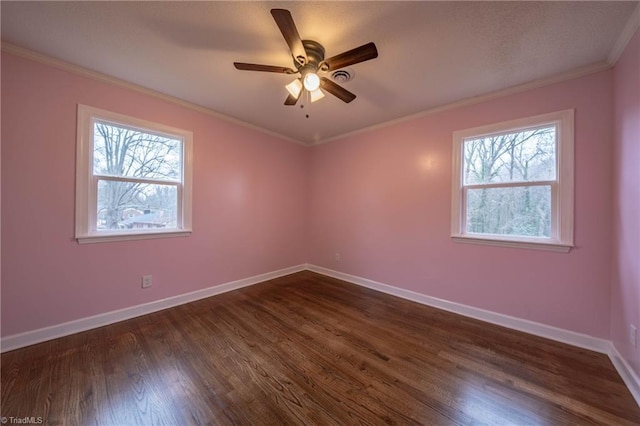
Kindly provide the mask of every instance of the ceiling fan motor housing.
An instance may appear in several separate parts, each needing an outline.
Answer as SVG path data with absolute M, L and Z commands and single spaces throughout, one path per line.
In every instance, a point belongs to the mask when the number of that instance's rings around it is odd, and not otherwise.
M 323 46 L 319 43 L 315 41 L 311 40 L 302 40 L 303 46 L 307 55 L 307 64 L 313 66 L 316 71 L 320 63 L 324 60 L 325 54 L 325 50 Z M 299 71 L 305 64 L 299 64 L 294 57 L 294 61 Z

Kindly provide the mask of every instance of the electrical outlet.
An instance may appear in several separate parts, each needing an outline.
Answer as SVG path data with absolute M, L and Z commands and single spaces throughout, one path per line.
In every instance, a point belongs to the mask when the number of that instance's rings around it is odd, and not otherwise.
M 635 348 L 637 348 L 637 330 L 636 326 L 632 325 L 630 325 L 630 341 L 631 345 Z
M 340 261 L 341 256 L 339 252 L 336 252 L 335 255 L 335 261 Z
M 152 275 L 144 275 L 142 278 L 142 288 L 146 288 L 151 286 L 152 284 Z

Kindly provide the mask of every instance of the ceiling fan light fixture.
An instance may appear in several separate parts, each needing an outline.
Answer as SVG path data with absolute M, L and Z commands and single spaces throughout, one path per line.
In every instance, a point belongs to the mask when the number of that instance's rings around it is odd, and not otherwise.
M 318 100 L 323 98 L 325 96 L 321 89 L 319 88 L 311 92 L 310 93 L 310 99 L 312 103 Z
M 293 97 L 298 98 L 303 88 L 303 85 L 300 79 L 295 79 L 295 80 L 285 86 L 287 90 Z
M 316 41 L 308 39 L 302 41 L 290 12 L 285 9 L 273 8 L 271 13 L 288 46 L 293 59 L 295 69 L 287 67 L 239 62 L 234 62 L 235 69 L 241 70 L 288 74 L 300 74 L 300 78 L 285 86 L 289 94 L 284 104 L 290 106 L 295 105 L 305 90 L 310 94 L 308 99 L 312 102 L 322 98 L 325 91 L 346 103 L 351 103 L 357 96 L 342 87 L 336 81 L 344 82 L 350 73 L 344 69 L 339 75 L 335 73 L 346 67 L 370 60 L 378 57 L 377 49 L 373 41 L 326 59 L 324 47 Z M 332 77 L 335 81 L 324 76 L 319 78 L 318 71 L 325 72 L 333 72 Z
M 309 72 L 304 75 L 303 83 L 305 89 L 310 92 L 313 92 L 319 89 L 320 85 L 320 79 L 316 73 L 314 72 Z

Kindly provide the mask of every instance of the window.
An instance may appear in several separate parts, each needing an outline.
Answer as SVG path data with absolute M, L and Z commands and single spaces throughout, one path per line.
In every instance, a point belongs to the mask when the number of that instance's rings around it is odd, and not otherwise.
M 78 122 L 76 169 L 76 239 L 81 243 L 134 239 L 157 238 L 189 235 L 191 229 L 191 165 L 192 133 L 182 130 L 78 104 Z
M 452 237 L 455 241 L 494 245 L 562 251 L 568 252 L 573 245 L 573 109 L 522 119 L 454 132 L 453 141 Z

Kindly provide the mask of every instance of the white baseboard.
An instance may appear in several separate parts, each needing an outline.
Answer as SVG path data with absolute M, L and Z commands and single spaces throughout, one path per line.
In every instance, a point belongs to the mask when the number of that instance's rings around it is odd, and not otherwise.
M 535 322 L 485 310 L 433 297 L 344 273 L 309 264 L 306 269 L 314 272 L 375 290 L 412 301 L 483 321 L 524 332 L 608 355 L 613 364 L 638 404 L 640 406 L 640 380 L 633 370 L 610 341 Z
M 101 314 L 35 330 L 4 337 L 0 340 L 0 352 L 5 352 L 46 341 L 118 322 L 180 305 L 234 290 L 307 269 L 307 264 L 282 269 L 227 283 L 139 305 Z
M 164 299 L 39 329 L 5 337 L 0 340 L 0 352 L 5 352 L 129 319 L 227 292 L 304 270 L 308 270 L 422 304 L 509 328 L 579 347 L 607 354 L 638 404 L 640 405 L 640 379 L 610 341 L 519 318 L 493 312 L 433 297 L 344 273 L 310 264 L 303 264 L 243 279 Z
M 640 379 L 631 367 L 618 351 L 616 347 L 611 342 L 609 352 L 608 354 L 614 366 L 620 375 L 638 404 L 640 407 Z
M 429 296 L 378 282 L 313 265 L 308 265 L 308 269 L 312 271 L 405 299 L 483 321 L 568 344 L 606 354 L 610 352 L 610 341 L 575 332 L 486 310 Z

